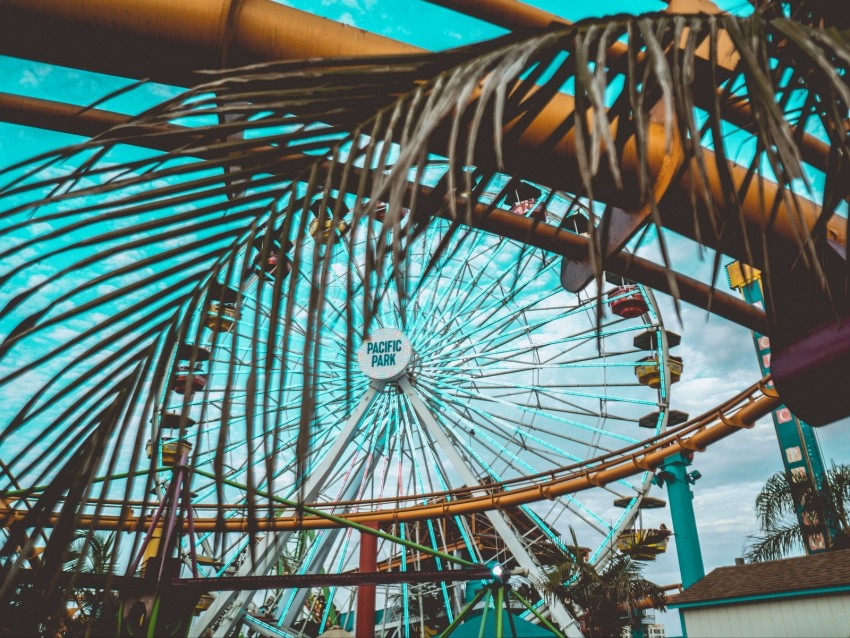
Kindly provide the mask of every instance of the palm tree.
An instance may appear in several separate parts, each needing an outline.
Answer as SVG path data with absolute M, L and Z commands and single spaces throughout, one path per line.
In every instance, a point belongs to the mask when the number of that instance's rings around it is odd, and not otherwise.
M 624 628 L 640 621 L 641 616 L 634 613 L 638 609 L 648 606 L 662 611 L 666 609 L 667 597 L 663 588 L 642 577 L 642 565 L 627 555 L 615 551 L 601 570 L 588 561 L 581 551 L 570 555 L 565 554 L 563 559 L 550 574 L 547 581 L 538 585 L 546 597 L 557 597 L 570 603 L 587 636 L 592 637 L 620 636 Z M 573 547 L 579 547 L 575 541 Z
M 750 538 L 750 545 L 746 552 L 747 560 L 754 562 L 780 559 L 806 546 L 807 539 L 813 536 L 822 540 L 828 550 L 850 549 L 850 541 L 850 465 L 833 463 L 826 471 L 823 483 L 818 489 L 809 477 L 797 477 L 784 472 L 778 472 L 769 478 L 756 499 L 755 508 L 762 532 Z M 799 514 L 796 503 L 802 503 L 802 510 Z
M 65 562 L 65 570 L 99 574 L 106 574 L 115 572 L 113 549 L 115 538 L 114 533 L 88 532 L 78 530 L 73 541 L 68 549 Z
M 66 636 L 108 636 L 114 634 L 118 607 L 118 594 L 107 589 L 75 588 L 68 592 L 68 597 L 77 608 L 77 612 L 66 630 Z M 114 533 L 93 532 L 78 530 L 75 534 L 75 539 L 68 548 L 64 570 L 98 574 L 111 574 L 115 572 Z
M 524 178 L 570 195 L 580 207 L 592 202 L 612 204 L 590 225 L 590 258 L 597 278 L 619 263 L 603 250 L 614 207 L 646 212 L 648 224 L 686 230 L 685 215 L 664 215 L 666 198 L 678 213 L 692 207 L 697 238 L 710 248 L 762 256 L 769 233 L 747 221 L 746 196 L 762 192 L 770 174 L 796 233 L 795 261 L 820 274 L 827 259 L 821 235 L 850 191 L 846 118 L 850 102 L 850 45 L 843 30 L 847 15 L 831 0 L 754 0 L 752 15 L 618 15 L 545 30 L 519 33 L 459 50 L 382 59 L 350 59 L 271 63 L 216 73 L 205 83 L 91 140 L 41 156 L 0 172 L 0 226 L 11 241 L 0 253 L 2 283 L 29 282 L 0 311 L 8 335 L 0 347 L 1 385 L 20 384 L 28 400 L 0 431 L 0 443 L 29 440 L 16 454 L 13 472 L 31 485 L 50 484 L 21 526 L 38 534 L 61 507 L 64 516 L 83 509 L 83 498 L 131 494 L 148 475 L 141 424 L 151 420 L 177 343 L 193 343 L 196 312 L 215 302 L 216 281 L 249 275 L 250 251 L 283 259 L 280 246 L 307 231 L 315 201 L 319 224 L 354 207 L 352 225 L 363 222 L 370 239 L 361 324 L 346 307 L 347 332 L 367 332 L 390 276 L 402 279 L 409 242 L 437 215 L 451 218 L 455 233 L 472 224 L 549 248 L 539 224 L 496 212 L 484 194 L 501 174 L 510 177 L 493 201 L 501 201 Z M 307 469 L 318 380 L 309 375 L 326 315 L 329 263 L 318 250 L 306 258 L 297 249 L 291 257 L 293 286 L 285 287 L 280 272 L 246 295 L 274 292 L 276 320 L 255 331 L 242 356 L 244 365 L 261 370 L 266 352 L 256 344 L 287 342 L 295 328 L 294 306 L 306 300 L 308 312 L 299 328 L 306 344 L 298 362 L 280 358 L 279 369 L 306 362 L 297 453 L 302 474 Z M 824 200 L 813 242 L 793 191 L 811 165 L 824 172 Z M 45 554 L 47 569 L 59 570 L 74 527 L 67 524 L 53 532 Z M 262 379 L 263 414 L 271 414 L 279 377 Z M 744 137 L 756 149 L 740 168 L 726 160 Z M 247 464 L 273 477 L 279 469 L 274 454 L 259 463 L 249 445 Z M 88 326 L 74 338 L 52 339 L 57 329 L 74 322 Z M 632 574 L 635 568 L 619 557 L 599 575 Z M 659 232 L 669 291 L 676 293 L 678 284 Z M 62 262 L 62 270 L 45 279 L 35 272 L 42 261 Z M 217 437 L 221 457 L 228 442 L 228 419 L 222 418 Z M 737 55 L 729 68 L 715 64 L 730 42 Z M 263 504 L 249 489 L 248 518 L 256 519 Z M 242 399 L 227 386 L 216 399 L 225 407 Z M 121 153 L 127 144 L 159 150 L 155 155 Z M 832 145 L 825 153 L 806 133 L 814 129 Z M 21 239 L 37 221 L 50 229 Z M 432 184 L 433 162 L 449 165 Z M 360 286 L 352 267 L 341 278 Z M 124 477 L 121 482 L 93 480 L 99 475 Z M 378 221 L 380 202 L 389 202 L 389 211 Z M 570 85 L 576 100 L 558 94 Z M 216 464 L 217 480 L 224 480 L 224 466 Z M 737 121 L 734 135 L 723 120 Z

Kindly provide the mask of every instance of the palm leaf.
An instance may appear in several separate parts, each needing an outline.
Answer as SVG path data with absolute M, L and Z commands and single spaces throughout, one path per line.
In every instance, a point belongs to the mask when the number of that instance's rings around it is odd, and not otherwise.
M 349 206 L 353 208 L 353 232 L 367 238 L 366 277 L 359 279 L 352 262 L 343 276 L 347 290 L 363 289 L 362 323 L 345 308 L 348 383 L 356 334 L 365 335 L 391 278 L 402 284 L 408 247 L 435 214 L 453 219 L 453 231 L 474 221 L 473 206 L 502 172 L 582 196 L 632 207 L 649 206 L 657 228 L 669 222 L 651 164 L 659 127 L 664 144 L 682 146 L 682 166 L 693 164 L 700 182 L 691 203 L 695 211 L 708 203 L 707 245 L 762 253 L 761 238 L 748 237 L 738 204 L 756 184 L 764 156 L 793 211 L 798 198 L 789 188 L 804 171 L 795 133 L 816 117 L 829 132 L 837 154 L 846 153 L 848 46 L 842 35 L 791 22 L 787 17 L 754 17 L 653 15 L 595 20 L 546 32 L 518 34 L 456 51 L 391 58 L 273 63 L 208 74 L 210 80 L 98 137 L 6 169 L 0 199 L 5 234 L 13 239 L 43 223 L 46 231 L 3 248 L 3 286 L 19 287 L 38 270 L 32 253 L 68 264 L 7 302 L 0 316 L 9 329 L 0 354 L 8 371 L 0 382 L 9 388 L 31 377 L 39 380 L 0 434 L 4 446 L 23 431 L 38 433 L 45 453 L 20 455 L 12 464 L 17 476 L 37 475 L 48 483 L 77 472 L 73 491 L 56 488 L 43 493 L 27 524 L 40 530 L 47 513 L 61 508 L 66 539 L 96 474 L 105 468 L 129 473 L 123 494 L 130 495 L 143 475 L 147 494 L 156 466 L 140 459 L 141 441 L 159 438 L 156 419 L 178 344 L 198 344 L 203 327 L 194 319 L 211 308 L 216 283 L 240 283 L 253 276 L 251 254 L 262 260 L 275 251 L 275 241 L 295 240 L 291 275 L 260 278 L 252 290 L 240 290 L 243 303 L 255 303 L 270 286 L 273 294 L 272 321 L 254 327 L 245 355 L 253 370 L 263 370 L 274 357 L 280 370 L 304 366 L 297 454 L 300 481 L 308 463 L 317 398 L 314 370 L 329 309 L 327 294 L 332 251 L 340 239 L 331 232 L 323 249 L 306 252 L 301 241 L 311 221 L 310 204 L 319 200 L 317 223 L 338 223 Z M 747 99 L 752 108 L 758 147 L 746 183 L 736 183 L 726 158 L 720 99 L 701 116 L 688 89 L 695 81 L 697 43 L 706 37 L 715 58 L 721 31 L 730 35 L 742 59 L 736 71 L 714 78 L 729 100 Z M 276 476 L 275 398 L 284 396 L 288 376 L 254 374 L 249 385 L 264 397 L 261 411 L 249 410 L 244 427 L 261 442 L 247 448 L 248 466 L 263 458 L 264 477 L 248 473 L 247 512 L 253 526 L 258 518 L 255 490 Z M 560 113 L 542 138 L 540 122 L 566 82 L 574 86 L 575 108 Z M 225 453 L 234 397 L 228 386 L 217 399 L 222 406 L 216 437 L 219 456 Z M 827 174 L 822 224 L 827 225 L 848 187 Z M 601 236 L 591 227 L 592 256 L 599 278 L 607 260 L 604 215 Z M 816 273 L 821 255 L 799 219 L 798 247 Z M 791 114 L 776 103 L 776 95 L 793 90 L 817 95 Z M 436 156 L 448 165 L 439 183 L 427 183 L 423 167 Z M 708 166 L 718 169 L 727 199 L 721 202 L 710 191 Z M 621 39 L 628 45 L 627 59 L 606 64 L 606 50 Z M 289 358 L 296 322 L 304 337 L 299 364 Z M 232 378 L 237 355 L 211 345 Z M 135 442 L 131 458 L 108 457 L 123 440 Z M 638 172 L 624 165 L 624 150 L 634 143 Z M 560 146 L 574 135 L 575 161 L 568 161 Z M 701 119 L 706 120 L 715 154 L 705 150 Z M 376 222 L 376 209 L 385 200 L 390 208 L 383 226 Z M 167 148 L 162 153 L 128 152 L 127 145 Z M 58 339 L 56 330 L 76 322 L 75 335 Z M 803 63 L 812 71 L 804 78 L 787 71 Z M 662 234 L 658 233 L 665 265 L 672 268 Z M 621 89 L 613 89 L 618 74 L 626 75 Z M 404 218 L 399 208 L 419 204 Z M 223 478 L 222 462 L 215 462 L 217 479 Z M 131 250 L 129 263 L 114 264 Z M 438 268 L 441 251 L 427 267 Z M 109 409 L 85 418 L 103 404 Z M 213 430 L 202 416 L 199 428 Z

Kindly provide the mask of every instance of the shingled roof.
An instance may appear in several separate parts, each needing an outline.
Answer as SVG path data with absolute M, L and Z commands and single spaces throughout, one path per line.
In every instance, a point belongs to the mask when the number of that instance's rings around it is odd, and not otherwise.
M 792 558 L 782 560 L 717 568 L 685 591 L 671 598 L 668 604 L 673 607 L 694 603 L 741 598 L 752 598 L 762 595 L 788 593 L 846 587 L 850 590 L 850 550 L 842 550 L 808 556 Z

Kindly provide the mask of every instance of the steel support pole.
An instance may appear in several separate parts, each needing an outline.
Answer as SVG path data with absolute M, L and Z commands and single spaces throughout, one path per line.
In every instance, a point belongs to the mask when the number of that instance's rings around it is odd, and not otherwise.
M 683 587 L 687 588 L 705 576 L 705 572 L 698 535 L 693 505 L 692 479 L 686 469 L 691 462 L 688 456 L 680 453 L 666 458 L 656 477 L 656 482 L 666 484 L 672 518 L 677 554 Z
M 785 472 L 790 476 L 805 476 L 813 481 L 819 491 L 827 477 L 823 457 L 814 428 L 793 414 L 785 405 L 780 405 L 771 412 Z M 758 308 L 764 308 L 765 303 L 760 272 L 738 262 L 734 262 L 726 266 L 727 277 L 731 288 L 738 290 L 746 302 Z M 821 532 L 814 532 L 804 540 L 804 550 L 809 554 L 828 551 L 836 534 L 835 521 L 826 520 Z M 753 330 L 753 340 L 762 375 L 771 373 L 771 340 L 764 334 Z M 807 524 L 803 512 L 802 494 L 791 491 L 801 529 L 807 529 Z
M 362 584 L 358 586 L 356 614 L 356 627 L 355 634 L 357 638 L 374 638 L 375 634 L 376 606 L 376 586 L 372 584 Z M 377 536 L 361 531 L 360 536 L 359 571 L 365 573 L 377 571 Z M 373 529 L 378 529 L 377 523 L 366 524 Z

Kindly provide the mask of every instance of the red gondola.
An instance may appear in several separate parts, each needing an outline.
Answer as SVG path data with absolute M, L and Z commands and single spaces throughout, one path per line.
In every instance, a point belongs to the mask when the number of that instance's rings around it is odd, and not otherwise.
M 255 266 L 268 273 L 272 274 L 279 270 L 282 278 L 288 277 L 292 269 L 292 263 L 290 259 L 286 254 L 294 247 L 291 241 L 284 240 L 282 247 L 280 242 L 273 240 L 264 259 L 262 257 L 263 238 L 259 238 L 254 244 L 259 253 L 255 261 Z
M 648 311 L 648 306 L 638 287 L 634 285 L 623 285 L 608 293 L 609 305 L 613 313 L 621 317 L 628 319 L 635 318 L 640 316 Z
M 203 391 L 206 386 L 207 380 L 206 376 L 199 366 L 195 366 L 194 374 L 190 374 L 191 370 L 189 366 L 178 366 L 177 372 L 174 376 L 172 386 L 173 391 L 179 394 L 187 394 L 191 395 L 197 392 Z M 189 379 L 191 375 L 191 384 Z
M 176 355 L 177 363 L 177 368 L 172 379 L 171 389 L 178 394 L 187 394 L 191 395 L 197 392 L 203 391 L 207 384 L 206 366 L 211 356 L 209 351 L 203 348 L 195 348 L 190 344 L 180 344 Z M 194 351 L 194 365 L 189 365 L 193 358 Z

